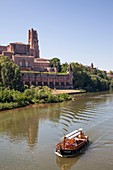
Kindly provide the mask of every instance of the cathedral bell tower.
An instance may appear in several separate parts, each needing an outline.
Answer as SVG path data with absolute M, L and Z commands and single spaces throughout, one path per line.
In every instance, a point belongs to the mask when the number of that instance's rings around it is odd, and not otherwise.
M 39 58 L 39 48 L 38 41 L 39 43 L 38 38 L 38 36 L 37 31 L 32 28 L 32 29 L 28 31 L 28 43 L 30 47 L 30 55 L 36 57 L 34 58 Z

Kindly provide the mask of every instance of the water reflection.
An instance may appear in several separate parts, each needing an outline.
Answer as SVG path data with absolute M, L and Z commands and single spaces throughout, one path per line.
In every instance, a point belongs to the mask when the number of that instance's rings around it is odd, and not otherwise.
M 40 105 L 39 107 L 35 105 L 32 106 L 24 108 L 11 110 L 7 111 L 4 111 L 0 113 L 0 134 L 5 134 L 5 135 L 10 142 L 16 142 L 18 143 L 19 141 L 26 140 L 30 148 L 31 147 L 35 146 L 38 142 L 38 138 L 39 124 L 40 121 L 49 119 L 49 120 L 54 122 L 58 122 L 60 117 L 60 112 L 58 112 L 58 109 L 53 109 L 55 108 L 50 106 L 52 105 Z
M 79 159 L 79 157 L 67 158 L 63 158 L 56 156 L 56 163 L 58 166 L 59 168 L 60 166 L 60 170 L 67 170 L 71 169 L 71 168 L 75 163 L 76 165 L 76 163 Z
M 17 109 L 15 110 L 5 112 L 2 114 L 0 114 L 0 132 L 6 132 L 6 133 L 9 138 L 10 142 L 19 142 L 21 140 L 26 139 L 29 146 L 33 146 L 36 142 L 37 144 L 38 132 L 37 134 L 39 122 L 39 116 L 38 114 L 34 114 L 31 112 L 28 113 L 26 109 L 25 110 Z
M 94 160 L 99 156 L 96 153 L 98 149 L 101 153 L 104 148 L 107 153 L 107 149 L 113 147 L 113 144 L 111 136 L 112 134 L 113 114 L 113 94 L 105 93 L 95 94 L 86 94 L 82 96 L 81 95 L 74 101 L 70 101 L 61 103 L 53 104 L 35 105 L 24 108 L 7 111 L 0 112 L 0 148 L 1 152 L 0 157 L 0 169 L 4 170 L 8 161 L 10 162 L 10 169 L 16 169 L 16 164 L 20 165 L 17 169 L 28 169 L 28 164 L 31 169 L 37 170 L 37 163 L 39 168 L 40 169 L 44 169 L 53 170 L 53 166 L 55 170 L 59 169 L 64 170 L 75 169 L 75 166 L 79 165 L 83 156 L 87 157 L 85 153 L 84 155 L 76 158 L 66 159 L 55 157 L 54 152 L 55 146 L 61 137 L 75 129 L 82 127 L 89 136 L 92 143 L 88 150 L 91 154 L 95 151 Z M 16 162 L 15 166 L 13 168 L 13 161 Z M 21 160 L 26 160 L 26 165 L 25 163 Z M 90 160 L 90 156 L 88 156 L 88 160 Z M 106 132 L 105 136 L 102 135 Z M 28 162 L 31 160 L 31 164 Z M 87 163 L 86 168 L 87 170 Z
M 82 100 L 78 100 L 78 97 L 76 101 L 66 102 L 68 103 L 65 107 L 61 107 L 61 104 L 41 105 L 37 107 L 36 105 L 30 107 L 19 109 L 17 109 L 9 111 L 1 112 L 0 117 L 0 133 L 4 133 L 5 132 L 9 138 L 10 142 L 15 142 L 23 139 L 27 140 L 28 145 L 33 147 L 38 141 L 38 137 L 39 123 L 41 120 L 45 120 L 50 119 L 48 120 L 58 124 L 61 129 L 63 134 L 67 133 L 69 129 L 69 127 L 73 125 L 73 124 L 77 124 L 81 123 L 82 120 L 83 124 L 87 124 L 87 122 L 93 120 L 96 115 L 97 109 L 97 105 L 100 105 L 106 102 L 107 103 L 113 100 L 111 98 L 107 99 L 107 97 L 103 97 L 103 95 L 95 96 L 90 96 L 88 99 L 85 94 L 83 97 L 82 95 Z M 86 101 L 87 98 L 87 103 Z M 75 106 L 76 103 L 76 108 Z

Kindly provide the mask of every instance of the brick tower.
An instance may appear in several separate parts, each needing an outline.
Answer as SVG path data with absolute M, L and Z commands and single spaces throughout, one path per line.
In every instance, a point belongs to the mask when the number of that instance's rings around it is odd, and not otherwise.
M 28 31 L 28 43 L 30 47 L 30 55 L 36 57 L 34 58 L 39 58 L 39 49 L 38 40 L 38 36 L 37 31 L 32 28 L 32 29 Z

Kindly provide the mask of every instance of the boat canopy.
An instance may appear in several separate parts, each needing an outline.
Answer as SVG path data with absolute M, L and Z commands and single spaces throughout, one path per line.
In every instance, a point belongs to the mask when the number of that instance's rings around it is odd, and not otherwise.
M 73 135 L 67 138 L 70 139 L 77 137 L 80 133 L 81 132 L 79 132 L 77 133 L 76 133 Z
M 82 128 L 79 128 L 79 129 L 72 132 L 64 136 L 67 138 L 70 138 L 70 140 L 72 135 L 76 136 L 80 134 L 76 134 L 81 132 L 79 131 L 82 131 Z M 73 137 L 72 136 L 72 138 L 73 138 Z

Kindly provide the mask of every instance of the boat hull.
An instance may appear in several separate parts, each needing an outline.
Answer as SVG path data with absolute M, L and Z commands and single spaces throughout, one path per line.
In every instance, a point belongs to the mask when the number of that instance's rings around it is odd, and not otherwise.
M 64 157 L 73 157 L 77 156 L 83 152 L 86 148 L 88 145 L 89 141 L 88 139 L 85 143 L 78 148 L 74 150 L 64 149 L 65 150 L 62 149 L 58 150 L 60 149 L 56 149 L 55 153 L 57 156 Z

